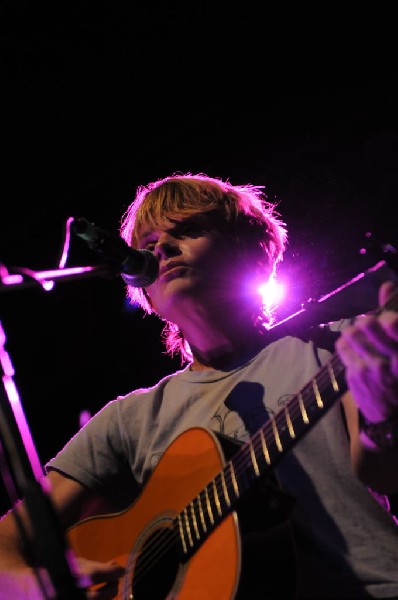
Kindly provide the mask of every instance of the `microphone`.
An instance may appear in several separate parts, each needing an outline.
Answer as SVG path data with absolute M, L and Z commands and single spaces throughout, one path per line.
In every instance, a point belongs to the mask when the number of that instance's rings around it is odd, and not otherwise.
M 121 238 L 116 235 L 112 235 L 99 227 L 83 218 L 73 218 L 72 227 L 77 236 L 78 236 L 87 242 L 90 248 L 99 254 L 117 270 L 128 285 L 141 288 L 150 285 L 156 280 L 159 270 L 159 262 L 153 253 L 148 250 L 139 250 L 132 248 Z

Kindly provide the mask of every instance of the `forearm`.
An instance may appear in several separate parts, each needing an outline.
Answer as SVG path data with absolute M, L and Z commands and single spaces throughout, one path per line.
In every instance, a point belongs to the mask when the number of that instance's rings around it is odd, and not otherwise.
M 39 584 L 37 576 L 31 569 L 24 569 L 26 570 L 10 571 L 6 571 L 0 570 L 0 600 L 47 600 L 50 598 L 55 598 L 51 591 L 44 591 L 43 587 Z
M 0 600 L 41 600 L 45 598 L 51 598 L 51 594 L 44 595 L 43 588 L 39 581 L 39 575 L 44 585 L 46 580 L 45 573 L 41 571 L 36 573 L 33 568 L 28 565 L 23 553 L 15 521 L 11 513 L 0 521 Z
M 11 511 L 0 520 L 0 570 L 11 569 L 19 569 L 28 567 L 28 565 L 21 540 L 21 535 L 16 518 L 17 514 L 15 509 Z M 19 515 L 21 526 L 26 528 L 26 520 L 23 513 L 20 510 L 18 514 Z M 28 529 L 26 529 L 28 535 Z

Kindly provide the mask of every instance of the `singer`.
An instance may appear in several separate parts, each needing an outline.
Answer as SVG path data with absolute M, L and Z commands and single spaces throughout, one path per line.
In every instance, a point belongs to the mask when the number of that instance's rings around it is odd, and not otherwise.
M 164 323 L 166 350 L 181 357 L 181 369 L 148 389 L 138 389 L 108 402 L 46 466 L 52 499 L 76 560 L 77 581 L 87 589 L 87 598 L 102 600 L 111 598 L 143 600 L 188 599 L 227 600 L 398 598 L 398 532 L 393 503 L 398 491 L 398 323 L 396 291 L 392 283 L 383 284 L 380 291 L 380 311 L 348 321 L 327 324 L 336 341 L 334 351 L 288 335 L 274 342 L 266 338 L 272 314 L 265 312 L 256 284 L 275 273 L 287 243 L 287 225 L 257 185 L 234 185 L 222 179 L 188 173 L 170 176 L 141 187 L 122 219 L 121 238 L 133 250 L 153 252 L 160 267 L 156 278 L 143 288 L 126 283 L 126 294 L 148 313 L 155 312 Z M 40 557 L 28 557 L 22 546 L 13 514 L 26 521 L 23 501 L 0 520 L 0 599 L 43 598 L 32 567 L 40 565 Z

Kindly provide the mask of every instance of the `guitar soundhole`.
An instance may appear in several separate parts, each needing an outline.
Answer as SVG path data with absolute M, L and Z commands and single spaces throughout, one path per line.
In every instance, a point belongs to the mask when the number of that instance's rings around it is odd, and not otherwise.
M 158 529 L 149 536 L 145 541 L 136 558 L 132 583 L 132 598 L 135 600 L 165 600 L 170 592 L 177 578 L 180 565 L 175 545 L 175 539 L 170 529 Z

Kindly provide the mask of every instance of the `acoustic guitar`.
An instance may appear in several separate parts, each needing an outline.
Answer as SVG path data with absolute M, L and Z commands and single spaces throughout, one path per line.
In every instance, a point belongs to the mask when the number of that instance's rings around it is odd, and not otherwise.
M 126 567 L 126 573 L 119 585 L 117 600 L 232 600 L 238 596 L 242 561 L 241 538 L 237 511 L 249 494 L 274 468 L 286 454 L 319 420 L 347 389 L 344 376 L 345 369 L 338 355 L 334 354 L 315 376 L 273 417 L 267 420 L 263 426 L 226 461 L 217 438 L 210 432 L 201 428 L 192 428 L 177 437 L 164 453 L 140 497 L 126 510 L 120 513 L 90 518 L 80 522 L 69 530 L 67 536 L 72 549 L 80 556 L 99 561 L 115 561 Z M 388 303 L 396 309 L 397 298 Z

